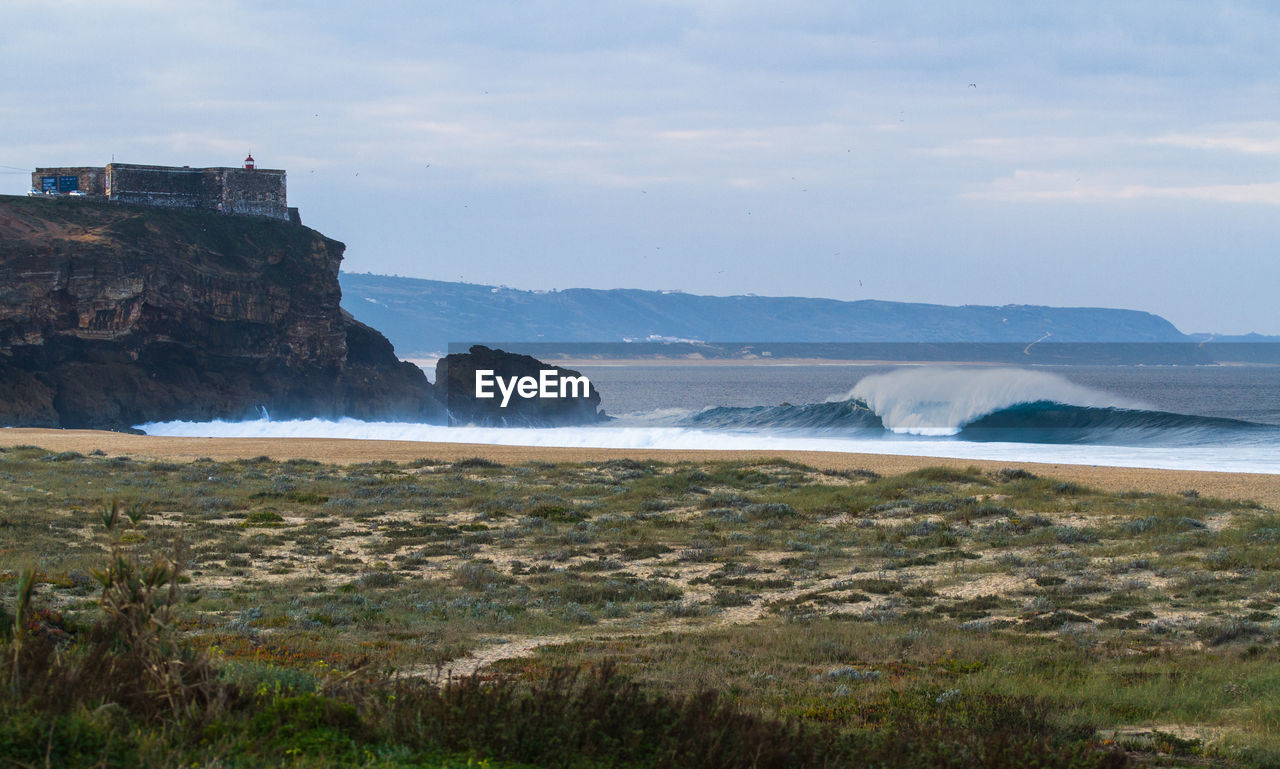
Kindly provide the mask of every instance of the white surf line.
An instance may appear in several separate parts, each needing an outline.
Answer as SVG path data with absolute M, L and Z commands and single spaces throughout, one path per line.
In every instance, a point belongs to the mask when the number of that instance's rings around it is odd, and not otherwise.
M 926 438 L 900 439 L 817 436 L 808 437 L 736 432 L 717 432 L 683 428 L 614 427 L 608 426 L 550 428 L 490 428 L 448 427 L 407 423 L 379 423 L 345 419 L 336 421 L 312 420 L 267 423 L 257 422 L 160 423 L 140 426 L 149 434 L 188 437 L 279 438 L 309 438 L 373 440 L 397 440 L 430 443 L 472 443 L 503 446 L 659 450 L 703 450 L 810 451 L 1122 467 L 1280 474 L 1280 457 L 1271 446 L 1153 446 L 1133 447 L 1104 444 L 1045 444 L 1002 442 L 975 442 Z

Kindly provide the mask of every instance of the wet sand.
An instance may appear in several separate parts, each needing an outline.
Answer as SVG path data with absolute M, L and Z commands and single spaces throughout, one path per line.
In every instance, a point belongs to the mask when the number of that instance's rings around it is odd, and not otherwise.
M 533 447 L 403 441 L 299 438 L 198 438 L 132 435 L 105 431 L 7 428 L 0 429 L 0 447 L 32 445 L 55 451 L 93 452 L 174 461 L 188 461 L 203 457 L 221 460 L 266 456 L 280 460 L 303 458 L 329 463 L 344 464 L 383 460 L 404 461 L 425 458 L 447 461 L 476 456 L 509 465 L 527 462 L 594 462 L 622 458 L 668 462 L 691 461 L 746 460 L 779 457 L 822 469 L 845 470 L 862 469 L 890 475 L 930 466 L 976 467 L 988 470 L 1018 466 L 1036 474 L 1079 483 L 1112 492 L 1135 490 L 1170 494 L 1193 489 L 1203 496 L 1242 500 L 1251 499 L 1273 508 L 1280 508 L 1280 475 L 1124 468 L 1095 466 L 807 451 L 739 451 L 654 450 Z

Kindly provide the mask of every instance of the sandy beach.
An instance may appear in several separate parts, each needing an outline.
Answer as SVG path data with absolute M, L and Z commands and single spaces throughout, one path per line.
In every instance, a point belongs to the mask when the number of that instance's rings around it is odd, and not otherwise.
M 449 461 L 467 457 L 481 457 L 505 464 L 529 462 L 592 462 L 623 458 L 668 462 L 734 460 L 780 457 L 822 469 L 845 470 L 862 469 L 888 475 L 931 466 L 979 467 L 987 470 L 1018 466 L 1036 474 L 1054 477 L 1113 492 L 1136 491 L 1174 493 L 1193 489 L 1202 496 L 1254 501 L 1280 508 L 1280 475 L 1124 468 L 1095 466 L 809 451 L 743 451 L 647 450 L 503 446 L 483 444 L 300 438 L 201 438 L 146 436 L 104 431 L 19 428 L 0 428 L 0 448 L 31 444 L 53 451 L 74 451 L 87 454 L 97 450 L 109 454 L 187 462 L 202 457 L 223 460 L 264 456 L 282 460 L 304 458 L 330 463 L 343 464 L 383 460 L 404 461 L 427 458 Z

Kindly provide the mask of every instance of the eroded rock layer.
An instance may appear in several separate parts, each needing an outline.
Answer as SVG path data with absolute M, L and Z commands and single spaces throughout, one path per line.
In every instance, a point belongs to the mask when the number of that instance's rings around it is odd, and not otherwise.
M 398 360 L 386 338 L 341 310 L 338 271 L 345 246 L 311 229 L 281 221 L 197 211 L 175 211 L 87 201 L 0 197 L 0 425 L 123 428 L 149 421 L 251 418 L 265 408 L 274 417 L 332 417 L 440 421 L 444 412 L 423 372 Z

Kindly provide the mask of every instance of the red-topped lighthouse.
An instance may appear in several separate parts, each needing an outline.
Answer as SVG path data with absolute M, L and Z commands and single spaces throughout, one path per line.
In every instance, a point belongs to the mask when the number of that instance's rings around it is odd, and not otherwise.
M 246 158 L 244 162 L 244 168 L 247 170 L 253 170 L 255 167 L 255 162 L 253 157 L 250 153 Z

